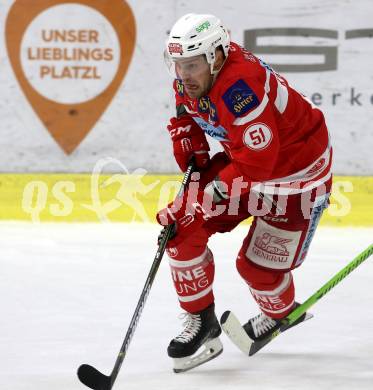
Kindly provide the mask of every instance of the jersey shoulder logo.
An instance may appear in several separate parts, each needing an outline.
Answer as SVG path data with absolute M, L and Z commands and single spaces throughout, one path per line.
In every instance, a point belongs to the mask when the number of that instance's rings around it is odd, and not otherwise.
M 257 96 L 254 92 L 244 80 L 240 79 L 229 87 L 222 97 L 226 105 L 229 110 L 235 117 L 239 117 L 258 106 L 260 102 Z

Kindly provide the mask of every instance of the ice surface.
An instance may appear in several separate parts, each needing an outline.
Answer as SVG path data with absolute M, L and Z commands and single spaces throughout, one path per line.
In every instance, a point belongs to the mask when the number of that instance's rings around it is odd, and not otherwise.
M 74 373 L 81 363 L 92 364 L 106 374 L 110 373 L 155 254 L 158 226 L 138 224 L 52 224 L 0 223 L 1 256 L 0 261 L 0 390 L 67 390 L 84 389 Z M 166 259 L 162 263 L 114 389 L 188 390 L 253 389 L 263 390 L 322 389 L 373 389 L 373 257 L 364 263 L 312 308 L 315 318 L 282 335 L 252 358 L 246 357 L 223 336 L 224 352 L 219 357 L 203 366 L 184 374 L 174 374 L 166 350 L 169 340 L 182 329 L 177 317 L 179 311 L 176 296 L 173 290 Z M 295 273 L 298 300 L 303 301 L 373 241 L 373 229 L 334 229 L 320 228 L 317 233 L 306 261 Z M 215 290 L 217 312 L 219 316 L 227 309 L 233 310 L 243 322 L 257 311 L 248 290 L 235 269 L 235 258 L 248 227 L 240 227 L 232 233 L 213 237 L 210 245 L 215 255 L 216 267 Z

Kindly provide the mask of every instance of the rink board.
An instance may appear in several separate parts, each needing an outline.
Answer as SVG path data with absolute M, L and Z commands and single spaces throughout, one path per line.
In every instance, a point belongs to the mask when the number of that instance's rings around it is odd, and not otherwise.
M 44 221 L 79 222 L 107 221 L 112 222 L 129 222 L 134 221 L 153 222 L 156 211 L 174 197 L 179 186 L 181 175 L 105 175 L 93 176 L 89 174 L 0 174 L 0 181 L 1 188 L 0 197 L 0 220 Z M 373 177 L 358 177 L 336 176 L 334 180 L 331 205 L 322 218 L 322 224 L 332 226 L 373 226 Z

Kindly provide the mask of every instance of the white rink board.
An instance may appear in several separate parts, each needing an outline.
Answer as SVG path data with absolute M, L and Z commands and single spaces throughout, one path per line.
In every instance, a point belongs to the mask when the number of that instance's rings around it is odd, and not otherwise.
M 304 0 L 256 1 L 238 0 L 231 3 L 226 2 L 190 0 L 186 2 L 180 0 L 140 1 L 129 0 L 129 3 L 134 13 L 137 25 L 137 38 L 135 52 L 127 74 L 119 90 L 104 113 L 87 136 L 71 155 L 66 155 L 49 134 L 27 101 L 16 80 L 7 57 L 3 29 L 0 44 L 0 132 L 0 163 L 2 172 L 90 172 L 99 158 L 110 156 L 119 160 L 131 171 L 140 167 L 152 172 L 176 172 L 177 168 L 171 153 L 171 147 L 165 127 L 167 120 L 173 113 L 173 101 L 170 80 L 163 63 L 162 54 L 167 31 L 178 17 L 188 12 L 212 13 L 220 16 L 231 31 L 232 39 L 243 45 L 245 30 L 260 28 L 308 28 L 333 30 L 339 36 L 335 39 L 313 38 L 260 38 L 258 44 L 263 45 L 327 45 L 337 47 L 337 70 L 324 72 L 284 73 L 290 82 L 309 97 L 313 95 L 324 111 L 331 131 L 335 154 L 334 173 L 353 175 L 373 175 L 373 156 L 371 149 L 373 142 L 373 38 L 346 39 L 346 31 L 358 29 L 373 29 L 373 2 L 369 0 L 342 1 L 328 0 Z M 1 0 L 0 5 L 0 24 L 4 27 L 6 15 L 14 0 Z M 310 61 L 307 56 L 295 57 L 299 63 Z M 262 58 L 270 63 L 273 58 L 262 54 Z M 284 57 L 281 61 L 294 62 L 294 58 Z M 118 165 L 108 169 L 118 170 Z M 317 56 L 311 60 L 320 61 Z
M 52 224 L 0 223 L 1 260 L 0 289 L 2 318 L 0 324 L 0 388 L 15 390 L 81 390 L 85 388 L 76 378 L 76 368 L 83 363 L 92 364 L 106 374 L 110 373 L 151 265 L 156 249 L 157 226 L 142 224 Z M 172 371 L 172 363 L 166 353 L 167 342 L 181 330 L 181 323 L 177 318 L 179 310 L 166 258 L 161 265 L 114 389 L 213 390 L 287 390 L 292 389 L 319 390 L 371 390 L 373 381 L 372 361 L 373 297 L 373 275 L 372 258 L 366 261 L 318 302 L 311 310 L 315 316 L 312 320 L 283 334 L 252 358 L 245 357 L 223 334 L 224 352 L 214 360 L 187 373 L 175 375 Z M 373 229 L 320 229 L 316 234 L 306 261 L 294 274 L 298 300 L 303 301 L 371 243 Z M 233 309 L 242 322 L 258 312 L 246 285 L 235 270 L 235 258 L 247 229 L 241 227 L 228 234 L 212 237 L 211 248 L 215 254 L 216 274 L 214 287 L 218 317 L 227 309 Z

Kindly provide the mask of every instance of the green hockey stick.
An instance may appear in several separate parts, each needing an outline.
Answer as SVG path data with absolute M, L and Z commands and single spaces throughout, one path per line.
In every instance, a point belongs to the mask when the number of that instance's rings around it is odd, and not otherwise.
M 232 340 L 239 348 L 250 356 L 252 356 L 279 335 L 294 325 L 299 318 L 312 306 L 347 276 L 373 253 L 373 243 L 368 248 L 361 253 L 339 272 L 335 275 L 325 284 L 302 304 L 292 311 L 288 316 L 281 320 L 280 327 L 276 330 L 268 337 L 262 340 L 252 341 L 243 330 L 238 320 L 232 313 L 228 311 L 224 313 L 221 321 L 224 330 L 224 323 L 225 325 L 225 331 Z M 225 324 L 227 321 L 230 325 Z M 232 328 L 228 330 L 230 326 Z
M 291 325 L 300 317 L 312 306 L 332 289 L 355 269 L 362 263 L 372 255 L 373 251 L 373 243 L 370 246 L 357 256 L 346 266 L 340 271 L 336 274 L 316 292 L 311 296 L 302 304 L 290 313 L 287 317 L 282 320 L 286 325 Z
M 276 330 L 265 338 L 255 340 L 251 339 L 240 323 L 237 317 L 230 311 L 224 312 L 221 318 L 221 324 L 224 331 L 236 346 L 247 355 L 252 356 L 282 333 L 291 327 L 298 324 L 297 321 L 312 306 L 317 302 L 362 263 L 373 254 L 373 243 L 371 245 L 351 261 L 351 262 L 335 275 L 317 291 L 312 295 L 302 304 L 296 307 L 288 316 L 281 320 L 279 325 Z M 313 317 L 309 314 L 302 318 L 299 323 Z

